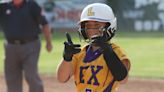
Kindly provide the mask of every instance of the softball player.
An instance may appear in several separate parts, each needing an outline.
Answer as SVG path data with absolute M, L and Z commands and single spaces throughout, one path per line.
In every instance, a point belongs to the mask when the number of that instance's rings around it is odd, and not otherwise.
M 126 82 L 128 76 L 128 72 L 130 68 L 130 61 L 126 55 L 123 51 L 119 46 L 115 44 L 110 42 L 111 38 L 113 37 L 116 30 L 116 18 L 113 13 L 112 9 L 108 5 L 100 3 L 95 3 L 87 6 L 83 9 L 80 20 L 79 25 L 80 25 L 79 30 L 80 35 L 81 35 L 88 44 L 81 49 L 79 44 L 75 44 L 71 41 L 71 37 L 68 33 L 66 34 L 67 40 L 64 44 L 65 48 L 64 47 L 63 60 L 61 63 L 58 68 L 58 72 L 57 76 L 59 81 L 63 83 L 67 82 L 70 78 L 72 76 L 74 76 L 75 84 L 76 84 L 77 92 L 115 92 L 116 89 L 119 83 L 125 83 L 125 80 Z

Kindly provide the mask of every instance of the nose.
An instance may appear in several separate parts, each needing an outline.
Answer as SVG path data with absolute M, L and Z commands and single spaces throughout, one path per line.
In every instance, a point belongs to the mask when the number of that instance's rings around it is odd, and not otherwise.
M 100 33 L 98 29 L 90 28 L 91 29 L 87 29 L 87 33 L 89 38 L 96 37 L 96 36 L 100 36 Z

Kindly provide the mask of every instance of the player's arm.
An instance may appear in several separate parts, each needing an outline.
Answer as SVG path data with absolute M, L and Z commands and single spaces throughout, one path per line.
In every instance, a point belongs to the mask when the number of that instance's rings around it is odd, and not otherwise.
M 113 76 L 115 81 L 120 81 L 126 78 L 126 77 L 128 73 L 127 69 L 126 68 L 119 58 L 114 51 L 111 45 L 112 44 L 110 44 L 104 39 L 104 35 L 103 37 L 98 37 L 94 39 L 93 40 L 92 44 L 95 45 L 99 46 L 102 50 L 103 51 L 103 55 L 104 59 L 105 60 L 107 65 Z
M 127 76 L 121 81 L 119 82 L 122 84 L 126 83 L 128 79 L 129 75 L 130 67 L 131 66 L 130 63 L 129 59 L 123 59 L 122 62 L 126 68 L 128 72 Z
M 105 48 L 103 52 L 104 59 L 106 60 L 108 67 L 109 68 L 111 72 L 114 77 L 115 80 L 117 81 L 121 81 L 125 79 L 128 74 L 127 68 L 125 66 L 121 61 L 114 51 L 113 50 L 111 45 L 110 44 L 106 44 L 104 48 Z
M 78 44 L 73 44 L 73 43 L 69 34 L 67 33 L 66 32 L 67 42 L 64 42 L 64 48 L 63 55 L 63 59 L 61 63 L 58 68 L 57 73 L 57 78 L 60 82 L 64 83 L 67 82 L 72 75 L 73 74 L 72 70 L 73 72 L 73 67 L 71 62 L 72 62 L 73 55 L 80 52 L 81 48 L 80 50 L 80 45 Z
M 58 78 L 59 82 L 64 83 L 68 81 L 72 75 L 72 72 L 73 70 L 71 62 L 65 61 L 67 60 L 62 60 L 62 61 L 57 70 L 57 80 Z

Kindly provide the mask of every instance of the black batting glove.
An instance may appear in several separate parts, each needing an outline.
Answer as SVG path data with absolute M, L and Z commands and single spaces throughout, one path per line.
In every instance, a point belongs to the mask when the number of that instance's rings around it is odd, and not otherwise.
M 66 35 L 67 41 L 64 42 L 64 49 L 63 56 L 64 60 L 70 62 L 72 59 L 73 55 L 80 52 L 81 51 L 80 46 L 80 44 L 73 44 L 72 39 L 71 41 L 71 37 L 67 32 Z
M 101 47 L 102 49 L 106 49 L 107 45 L 109 45 L 108 42 L 109 41 L 112 39 L 115 34 L 115 30 L 110 29 L 112 28 L 108 29 L 105 28 L 103 32 L 103 36 L 100 36 L 92 38 L 92 43 L 93 45 Z
M 104 39 L 106 38 L 99 36 L 101 37 L 97 37 L 93 38 L 92 44 L 95 46 L 98 46 L 103 50 L 107 49 L 109 46 L 107 39 Z

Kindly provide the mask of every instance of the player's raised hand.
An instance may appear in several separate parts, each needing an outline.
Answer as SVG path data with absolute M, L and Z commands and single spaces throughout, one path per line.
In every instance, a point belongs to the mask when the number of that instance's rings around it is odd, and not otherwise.
M 63 56 L 64 60 L 69 62 L 70 61 L 72 60 L 73 54 L 79 53 L 81 51 L 80 46 L 80 44 L 74 44 L 71 39 L 71 35 L 70 37 L 69 33 L 66 33 L 67 42 L 66 40 L 64 43 L 64 49 Z
M 109 46 L 108 42 L 105 37 L 101 36 L 97 36 L 99 37 L 92 38 L 92 45 L 97 46 L 98 46 L 102 49 L 104 50 L 105 49 L 108 44 Z

